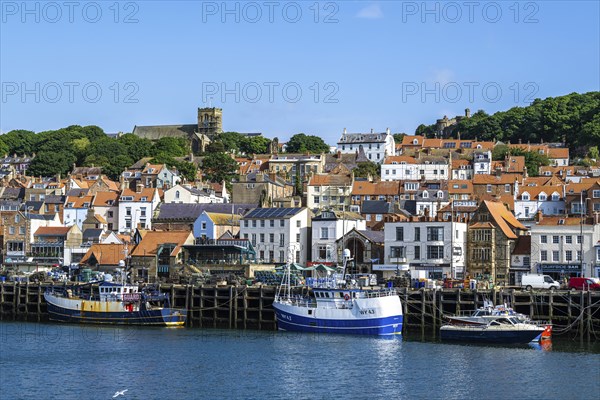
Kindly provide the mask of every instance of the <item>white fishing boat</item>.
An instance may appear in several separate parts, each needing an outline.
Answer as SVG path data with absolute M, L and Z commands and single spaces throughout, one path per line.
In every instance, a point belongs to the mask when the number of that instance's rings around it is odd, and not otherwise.
M 345 249 L 342 273 L 338 276 L 332 275 L 332 279 L 312 289 L 312 296 L 308 297 L 292 296 L 290 263 L 288 263 L 278 292 L 273 303 L 279 330 L 319 333 L 359 334 L 372 335 L 397 335 L 402 333 L 403 313 L 399 296 L 393 288 L 370 290 L 357 287 L 345 276 L 346 264 L 350 256 L 350 251 Z

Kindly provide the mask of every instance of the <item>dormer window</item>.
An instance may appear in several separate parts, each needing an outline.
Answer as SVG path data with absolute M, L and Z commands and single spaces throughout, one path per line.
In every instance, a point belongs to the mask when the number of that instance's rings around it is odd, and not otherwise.
M 558 201 L 559 199 L 559 195 L 556 193 L 555 192 L 552 196 L 552 201 Z
M 176 191 L 175 195 L 175 199 L 179 199 L 180 197 L 180 191 L 178 191 L 180 190 Z
M 530 195 L 526 192 L 525 191 L 522 195 L 522 200 L 528 201 L 529 199 L 530 201 Z
M 540 193 L 539 198 L 540 201 L 546 201 L 547 199 L 547 195 L 544 193 Z
M 426 191 L 425 190 L 422 194 L 423 199 L 424 198 L 428 198 L 429 196 L 428 192 Z
M 142 196 L 140 200 L 143 202 L 147 201 L 147 197 L 144 196 L 143 198 Z
M 155 172 L 154 171 L 154 168 L 149 168 L 148 172 L 151 173 Z
M 437 197 L 439 198 L 443 198 L 443 193 L 442 191 L 438 191 L 437 193 Z
M 416 139 L 413 140 L 413 145 L 417 145 L 418 144 L 418 140 Z

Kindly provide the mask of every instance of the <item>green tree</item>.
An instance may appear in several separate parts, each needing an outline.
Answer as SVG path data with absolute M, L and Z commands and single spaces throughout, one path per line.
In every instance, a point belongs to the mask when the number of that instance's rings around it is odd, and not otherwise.
M 265 138 L 261 136 L 254 136 L 250 137 L 244 138 L 240 144 L 240 151 L 247 154 L 266 154 L 271 140 Z
M 366 178 L 370 176 L 375 177 L 379 176 L 380 172 L 380 166 L 373 162 L 367 161 L 369 162 L 359 162 L 356 167 L 353 171 L 355 177 L 361 177 Z
M 237 132 L 223 132 L 218 136 L 218 140 L 223 143 L 225 151 L 230 152 L 236 153 L 240 151 L 241 144 L 245 137 L 241 134 Z
M 153 155 L 157 156 L 164 153 L 172 157 L 181 157 L 189 154 L 190 148 L 187 140 L 183 138 L 169 137 L 164 137 L 157 140 L 154 144 Z
M 317 153 L 329 153 L 329 146 L 320 137 L 311 135 L 306 135 L 302 132 L 291 137 L 286 146 L 288 153 L 302 153 L 306 152 Z
M 0 156 L 5 155 L 3 154 L 8 154 L 10 149 L 9 150 L 9 146 L 2 140 L 2 136 L 0 136 Z
M 209 153 L 202 159 L 202 171 L 206 180 L 213 182 L 222 182 L 224 179 L 227 183 L 231 181 L 237 172 L 238 166 L 237 162 L 226 153 Z
M 125 148 L 128 155 L 134 160 L 139 160 L 142 158 L 152 156 L 154 148 L 151 140 L 145 138 L 141 138 L 133 134 L 129 133 L 121 136 L 118 140 Z
M 403 139 L 406 135 L 405 133 L 397 133 L 393 135 L 394 139 L 396 144 L 401 143 L 402 143 Z
M 28 175 L 35 176 L 42 176 L 46 177 L 53 176 L 60 174 L 64 176 L 70 171 L 72 164 L 76 161 L 76 157 L 71 153 L 64 151 L 58 153 L 52 152 L 42 152 L 38 153 L 31 163 L 27 171 Z
M 206 152 L 210 153 L 221 152 L 225 152 L 225 148 L 224 144 L 220 141 L 216 140 L 210 143 L 206 148 Z
M 593 146 L 589 148 L 588 153 L 588 157 L 597 161 L 600 159 L 600 153 L 598 149 L 598 146 Z
M 11 155 L 15 153 L 19 155 L 29 154 L 30 155 L 36 151 L 35 146 L 37 138 L 34 132 L 26 130 L 14 130 L 2 135 L 2 139 L 4 143 L 8 146 L 8 151 Z

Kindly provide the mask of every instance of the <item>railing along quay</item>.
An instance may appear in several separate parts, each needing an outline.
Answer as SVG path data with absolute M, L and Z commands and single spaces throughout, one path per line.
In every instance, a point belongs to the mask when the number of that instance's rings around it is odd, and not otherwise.
M 550 321 L 554 327 L 554 335 L 576 335 L 589 341 L 596 340 L 600 332 L 600 292 L 586 291 L 525 291 L 514 289 L 486 290 L 444 289 L 438 290 L 397 288 L 403 305 L 405 329 L 420 330 L 422 334 L 436 334 L 443 323 L 445 314 L 455 314 L 476 309 L 484 305 L 485 300 L 491 300 L 495 305 L 506 304 L 518 312 L 529 316 L 534 320 Z M 276 286 L 214 285 L 187 285 L 161 284 L 159 290 L 170 295 L 171 305 L 178 308 L 186 308 L 188 312 L 187 327 L 271 330 L 277 329 L 272 305 L 276 290 Z M 45 299 L 43 295 L 47 288 L 65 284 L 0 282 L 0 320 L 47 321 L 48 317 Z

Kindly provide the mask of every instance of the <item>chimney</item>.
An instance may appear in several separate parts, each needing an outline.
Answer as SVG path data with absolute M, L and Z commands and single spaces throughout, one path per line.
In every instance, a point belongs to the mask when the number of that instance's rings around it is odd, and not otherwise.
M 372 128 L 371 127 L 370 133 L 373 134 L 374 133 L 374 129 Z
M 136 186 L 136 193 L 141 193 L 144 187 L 145 186 L 141 183 L 137 183 Z
M 344 127 L 343 132 L 344 135 L 347 134 L 347 129 L 345 128 Z
M 389 127 L 387 128 L 386 129 L 386 134 L 390 135 L 391 133 L 391 131 Z
M 340 159 L 341 159 L 341 154 L 342 154 L 340 150 L 338 150 L 337 153 L 337 158 Z
M 543 214 L 541 210 L 538 210 L 536 214 L 535 220 L 539 223 L 540 222 L 543 220 Z
M 470 110 L 471 109 L 467 108 L 465 110 L 465 116 L 466 118 L 470 118 L 471 114 Z

